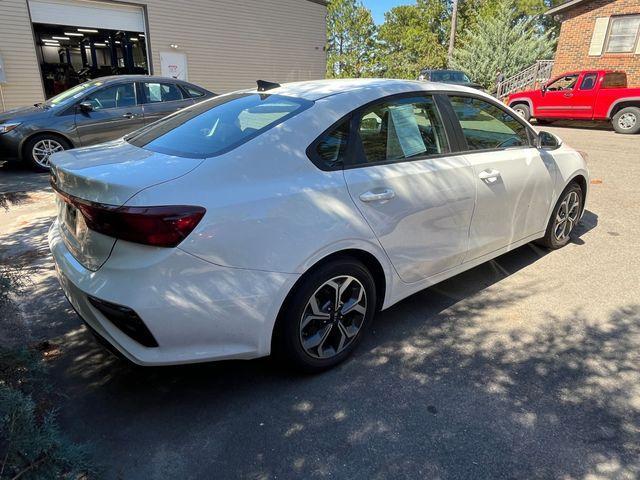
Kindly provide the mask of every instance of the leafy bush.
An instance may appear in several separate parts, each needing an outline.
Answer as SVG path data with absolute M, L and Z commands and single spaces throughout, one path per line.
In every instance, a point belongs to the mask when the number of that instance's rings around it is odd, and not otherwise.
M 5 346 L 0 346 L 0 480 L 35 479 L 74 479 L 87 478 L 95 473 L 90 464 L 88 451 L 84 446 L 73 443 L 61 432 L 56 420 L 55 411 L 48 404 L 47 399 L 51 389 L 47 379 L 47 373 L 40 352 L 24 348 L 10 349 Z M 19 294 L 22 286 L 28 281 L 28 277 L 22 269 L 0 265 L 0 318 L 6 318 L 13 310 L 11 303 L 12 294 Z

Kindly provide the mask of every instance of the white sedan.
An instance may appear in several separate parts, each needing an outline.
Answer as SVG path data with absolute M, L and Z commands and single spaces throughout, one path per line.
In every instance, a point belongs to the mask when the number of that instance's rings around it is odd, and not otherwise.
M 534 131 L 526 121 L 491 97 L 474 89 L 427 82 L 369 79 L 291 83 L 283 85 L 259 82 L 259 88 L 219 96 L 166 118 L 116 142 L 55 154 L 52 158 L 52 184 L 58 195 L 59 214 L 48 235 L 62 287 L 73 306 L 93 331 L 129 360 L 142 365 L 176 364 L 224 359 L 248 359 L 279 353 L 298 368 L 314 372 L 337 364 L 353 352 L 376 312 L 385 309 L 412 294 L 534 240 L 552 249 L 564 246 L 584 210 L 589 180 L 584 158 L 550 133 Z

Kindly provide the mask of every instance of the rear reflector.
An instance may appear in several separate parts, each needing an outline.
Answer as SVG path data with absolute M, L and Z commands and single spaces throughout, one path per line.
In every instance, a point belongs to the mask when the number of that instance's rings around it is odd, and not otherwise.
M 72 205 L 80 211 L 89 229 L 102 234 L 131 242 L 160 247 L 175 247 L 187 237 L 199 223 L 206 211 L 203 207 L 179 205 L 167 206 L 154 206 L 132 207 L 110 205 L 92 202 L 73 196 L 61 191 L 52 185 L 57 194 L 66 202 Z
M 135 311 L 127 307 L 102 300 L 92 296 L 88 296 L 88 301 L 119 329 L 131 338 L 144 346 L 152 348 L 159 346 L 155 338 Z

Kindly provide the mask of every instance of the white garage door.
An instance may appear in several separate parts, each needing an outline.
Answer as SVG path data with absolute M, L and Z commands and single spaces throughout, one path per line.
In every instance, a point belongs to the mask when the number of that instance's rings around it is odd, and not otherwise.
M 69 0 L 28 0 L 32 23 L 38 23 L 97 28 L 101 29 L 120 30 L 139 32 L 145 32 L 144 14 L 141 7 L 122 5 L 100 2 Z

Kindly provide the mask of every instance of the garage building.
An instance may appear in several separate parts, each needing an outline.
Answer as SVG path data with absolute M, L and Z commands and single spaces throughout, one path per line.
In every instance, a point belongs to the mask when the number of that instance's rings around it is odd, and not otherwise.
M 181 2 L 170 0 L 148 0 L 144 3 L 74 0 L 1 0 L 0 7 L 0 81 L 4 104 L 0 104 L 0 110 L 39 102 L 88 79 L 115 74 L 146 73 L 180 78 L 202 86 L 217 93 L 253 86 L 258 78 L 281 82 L 322 78 L 325 74 L 326 0 L 196 0 Z

